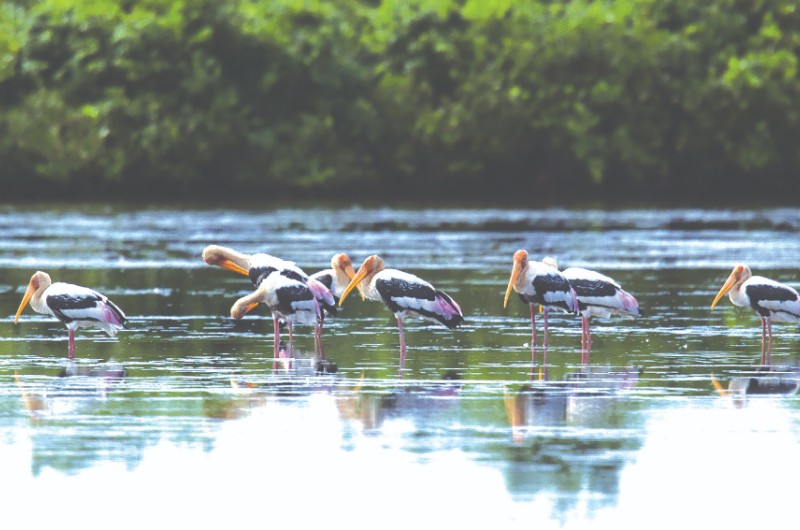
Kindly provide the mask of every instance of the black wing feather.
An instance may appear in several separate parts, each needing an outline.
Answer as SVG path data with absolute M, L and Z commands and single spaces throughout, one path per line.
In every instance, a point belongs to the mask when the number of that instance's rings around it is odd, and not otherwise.
M 293 302 L 302 301 L 309 301 L 314 299 L 313 293 L 305 285 L 291 285 L 278 288 L 276 294 L 278 301 L 277 310 L 284 313 L 290 313 L 294 312 Z
M 581 296 L 588 297 L 612 297 L 616 295 L 617 289 L 613 284 L 599 280 L 576 279 L 569 282 L 580 299 Z
M 268 277 L 269 275 L 277 270 L 276 268 L 267 266 L 261 266 L 259 267 L 251 267 L 248 272 L 249 272 L 249 277 L 253 286 L 258 287 L 262 281 Z
M 331 289 L 333 284 L 333 278 L 332 274 L 327 273 L 323 274 L 316 274 L 312 276 L 315 279 L 324 285 L 329 289 Z
M 90 295 L 77 297 L 65 294 L 59 295 L 51 295 L 46 297 L 46 303 L 53 312 L 56 317 L 62 322 L 67 323 L 74 321 L 75 319 L 64 314 L 62 311 L 88 309 L 92 308 L 103 298 L 98 295 Z
M 409 282 L 395 278 L 389 279 L 378 279 L 375 284 L 376 288 L 385 304 L 390 311 L 395 312 L 401 311 L 406 309 L 397 304 L 393 299 L 406 297 L 432 301 L 436 299 L 436 292 L 432 287 L 422 284 Z

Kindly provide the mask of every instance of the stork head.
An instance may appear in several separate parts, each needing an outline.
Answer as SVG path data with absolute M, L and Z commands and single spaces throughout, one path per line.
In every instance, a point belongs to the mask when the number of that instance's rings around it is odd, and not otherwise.
M 384 269 L 384 264 L 382 259 L 376 255 L 372 255 L 365 259 L 365 260 L 359 269 L 351 279 L 350 282 L 344 291 L 339 301 L 339 305 L 341 306 L 348 295 L 352 290 L 358 286 L 363 301 L 366 298 L 363 290 L 360 286 L 360 284 L 363 280 L 368 279 Z
M 349 257 L 346 253 L 339 253 L 334 255 L 331 261 L 331 265 L 337 276 L 343 275 L 346 276 L 348 283 L 356 274 Z
M 266 289 L 259 287 L 256 291 L 237 300 L 231 308 L 230 313 L 232 318 L 236 319 L 240 319 L 249 312 L 265 300 L 266 294 Z
M 507 302 L 513 287 L 514 287 L 520 276 L 527 266 L 528 264 L 528 252 L 522 249 L 515 252 L 513 259 L 513 263 L 511 277 L 504 298 L 504 309 L 507 305 Z
M 726 281 L 723 285 L 710 306 L 712 311 L 716 305 L 723 296 L 735 286 L 740 285 L 752 276 L 750 269 L 745 265 L 740 264 L 736 265 Z
M 29 302 L 33 295 L 44 290 L 51 285 L 52 282 L 50 277 L 46 272 L 38 271 L 32 275 L 23 298 L 15 316 L 15 324 L 18 322 L 20 315 Z
M 209 245 L 203 250 L 202 255 L 204 262 L 210 265 L 221 267 L 249 277 L 249 258 L 245 255 L 226 247 L 215 245 Z

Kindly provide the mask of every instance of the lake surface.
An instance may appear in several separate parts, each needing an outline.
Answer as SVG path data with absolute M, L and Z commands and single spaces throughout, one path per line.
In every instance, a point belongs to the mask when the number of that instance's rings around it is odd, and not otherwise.
M 45 525 L 79 517 L 82 526 L 101 527 L 118 518 L 130 525 L 179 524 L 184 528 L 267 522 L 302 527 L 312 524 L 390 527 L 480 524 L 501 528 L 637 527 L 682 524 L 783 524 L 794 519 L 795 481 L 800 472 L 800 402 L 797 397 L 798 327 L 776 324 L 771 370 L 759 366 L 761 329 L 755 314 L 724 299 L 712 313 L 708 307 L 735 263 L 744 262 L 756 273 L 799 286 L 800 210 L 414 210 L 357 208 L 255 210 L 153 209 L 0 205 L 0 484 L 8 518 Z M 381 305 L 349 296 L 338 318 L 327 319 L 323 338 L 326 360 L 314 358 L 312 329 L 296 328 L 294 359 L 273 359 L 271 318 L 261 307 L 239 322 L 228 316 L 233 301 L 252 290 L 247 278 L 202 263 L 201 249 L 211 243 L 293 259 L 309 273 L 328 267 L 332 254 L 347 251 L 356 266 L 368 255 L 380 254 L 388 265 L 417 274 L 453 296 L 464 310 L 465 326 L 455 331 L 419 321 L 407 320 L 408 357 L 400 374 L 397 329 L 392 315 Z M 553 313 L 547 363 L 531 364 L 529 311 L 514 295 L 502 309 L 514 252 L 526 248 L 534 259 L 554 255 L 561 267 L 584 266 L 610 275 L 637 298 L 644 315 L 637 319 L 593 319 L 591 364 L 580 365 L 580 319 Z M 46 270 L 55 280 L 90 286 L 109 296 L 129 314 L 129 328 L 113 339 L 95 330 L 78 330 L 76 362 L 67 362 L 67 329 L 55 320 L 26 309 L 16 326 L 13 318 L 32 272 Z

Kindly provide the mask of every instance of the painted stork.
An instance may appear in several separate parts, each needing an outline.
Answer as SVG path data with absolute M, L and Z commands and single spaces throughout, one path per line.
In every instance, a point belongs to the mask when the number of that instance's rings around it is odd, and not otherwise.
M 52 283 L 51 277 L 45 272 L 37 271 L 31 278 L 23 298 L 15 316 L 15 324 L 18 323 L 20 315 L 28 303 L 37 313 L 51 315 L 66 325 L 68 330 L 69 350 L 69 359 L 73 361 L 75 354 L 75 330 L 82 327 L 99 327 L 111 336 L 116 335 L 117 330 L 124 328 L 127 320 L 122 310 L 105 296 L 89 288 L 62 282 Z
M 518 293 L 521 301 L 530 307 L 532 335 L 531 339 L 532 361 L 536 362 L 536 333 L 535 318 L 537 305 L 542 307 L 544 312 L 544 332 L 543 347 L 546 353 L 548 342 L 548 308 L 554 308 L 573 313 L 577 313 L 577 305 L 576 294 L 569 282 L 555 267 L 548 264 L 529 260 L 527 250 L 518 250 L 514 255 L 511 277 L 505 295 L 503 307 L 506 307 L 512 289 Z
M 308 284 L 320 304 L 324 309 L 332 314 L 336 315 L 336 302 L 329 288 L 317 280 L 310 281 L 309 276 L 294 262 L 286 260 L 264 253 L 258 253 L 250 255 L 243 254 L 229 248 L 216 245 L 209 245 L 203 250 L 202 257 L 207 264 L 221 267 L 249 277 L 254 287 L 258 287 L 261 282 L 273 272 L 278 271 L 282 276 Z
M 413 316 L 438 322 L 453 330 L 465 321 L 460 307 L 448 294 L 436 289 L 429 283 L 414 275 L 395 269 L 385 269 L 383 260 L 378 255 L 372 255 L 365 260 L 342 294 L 338 304 L 341 306 L 350 292 L 358 286 L 363 298 L 382 302 L 396 316 L 400 341 L 400 370 L 401 376 L 406 353 L 403 324 L 405 318 Z
M 280 340 L 280 320 L 286 322 L 289 332 L 289 354 L 293 355 L 293 324 L 298 323 L 302 324 L 315 323 L 321 318 L 321 308 L 312 290 L 307 284 L 295 279 L 289 278 L 276 271 L 261 280 L 255 292 L 238 299 L 231 308 L 231 316 L 235 319 L 240 319 L 246 314 L 257 306 L 262 303 L 268 306 L 273 315 L 274 327 L 274 357 L 279 358 Z
M 296 263 L 263 253 L 247 255 L 226 247 L 215 245 L 209 245 L 202 251 L 202 258 L 209 265 L 218 266 L 249 277 L 253 286 L 257 287 L 274 272 L 278 272 L 283 277 L 306 284 L 312 292 L 320 306 L 328 313 L 336 315 L 336 300 L 328 287 L 316 279 L 310 278 Z M 314 322 L 315 330 L 315 350 L 321 353 L 322 349 L 321 342 L 322 324 L 321 320 Z M 276 325 L 280 325 L 279 321 Z
M 746 265 L 740 264 L 735 266 L 732 272 L 716 296 L 711 305 L 711 311 L 723 296 L 729 292 L 729 298 L 734 305 L 742 307 L 750 307 L 761 317 L 762 329 L 762 343 L 761 364 L 771 365 L 772 331 L 772 321 L 781 322 L 800 322 L 800 299 L 796 290 L 786 285 L 764 277 L 754 276 Z
M 613 279 L 598 272 L 578 267 L 570 267 L 561 272 L 568 279 L 577 296 L 578 308 L 581 315 L 582 329 L 581 347 L 582 351 L 582 364 L 588 364 L 591 350 L 591 335 L 589 319 L 593 316 L 607 318 L 613 315 L 617 315 L 634 318 L 640 315 L 637 299 L 627 292 Z
M 355 275 L 355 271 L 348 255 L 344 253 L 338 253 L 331 258 L 331 268 L 322 270 L 311 275 L 310 278 L 321 283 L 330 290 L 334 298 L 337 303 L 350 281 Z M 321 338 L 325 317 L 328 310 L 322 310 L 319 324 L 319 334 Z M 324 356 L 322 349 L 320 341 L 320 354 Z

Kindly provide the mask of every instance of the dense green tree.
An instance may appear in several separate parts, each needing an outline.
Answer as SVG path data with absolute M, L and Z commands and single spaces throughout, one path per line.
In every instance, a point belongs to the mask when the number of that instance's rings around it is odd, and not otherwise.
M 678 0 L 575 0 L 568 2 L 537 0 L 353 0 L 338 2 L 303 0 L 126 0 L 8 0 L 0 5 L 0 181 L 9 194 L 36 187 L 63 190 L 147 193 L 156 187 L 169 193 L 342 192 L 358 188 L 394 195 L 423 184 L 435 196 L 442 192 L 505 194 L 538 202 L 548 198 L 614 196 L 640 197 L 697 194 L 722 186 L 780 194 L 796 191 L 800 155 L 794 144 L 800 135 L 798 60 L 800 13 L 793 2 L 780 0 L 685 2 Z

